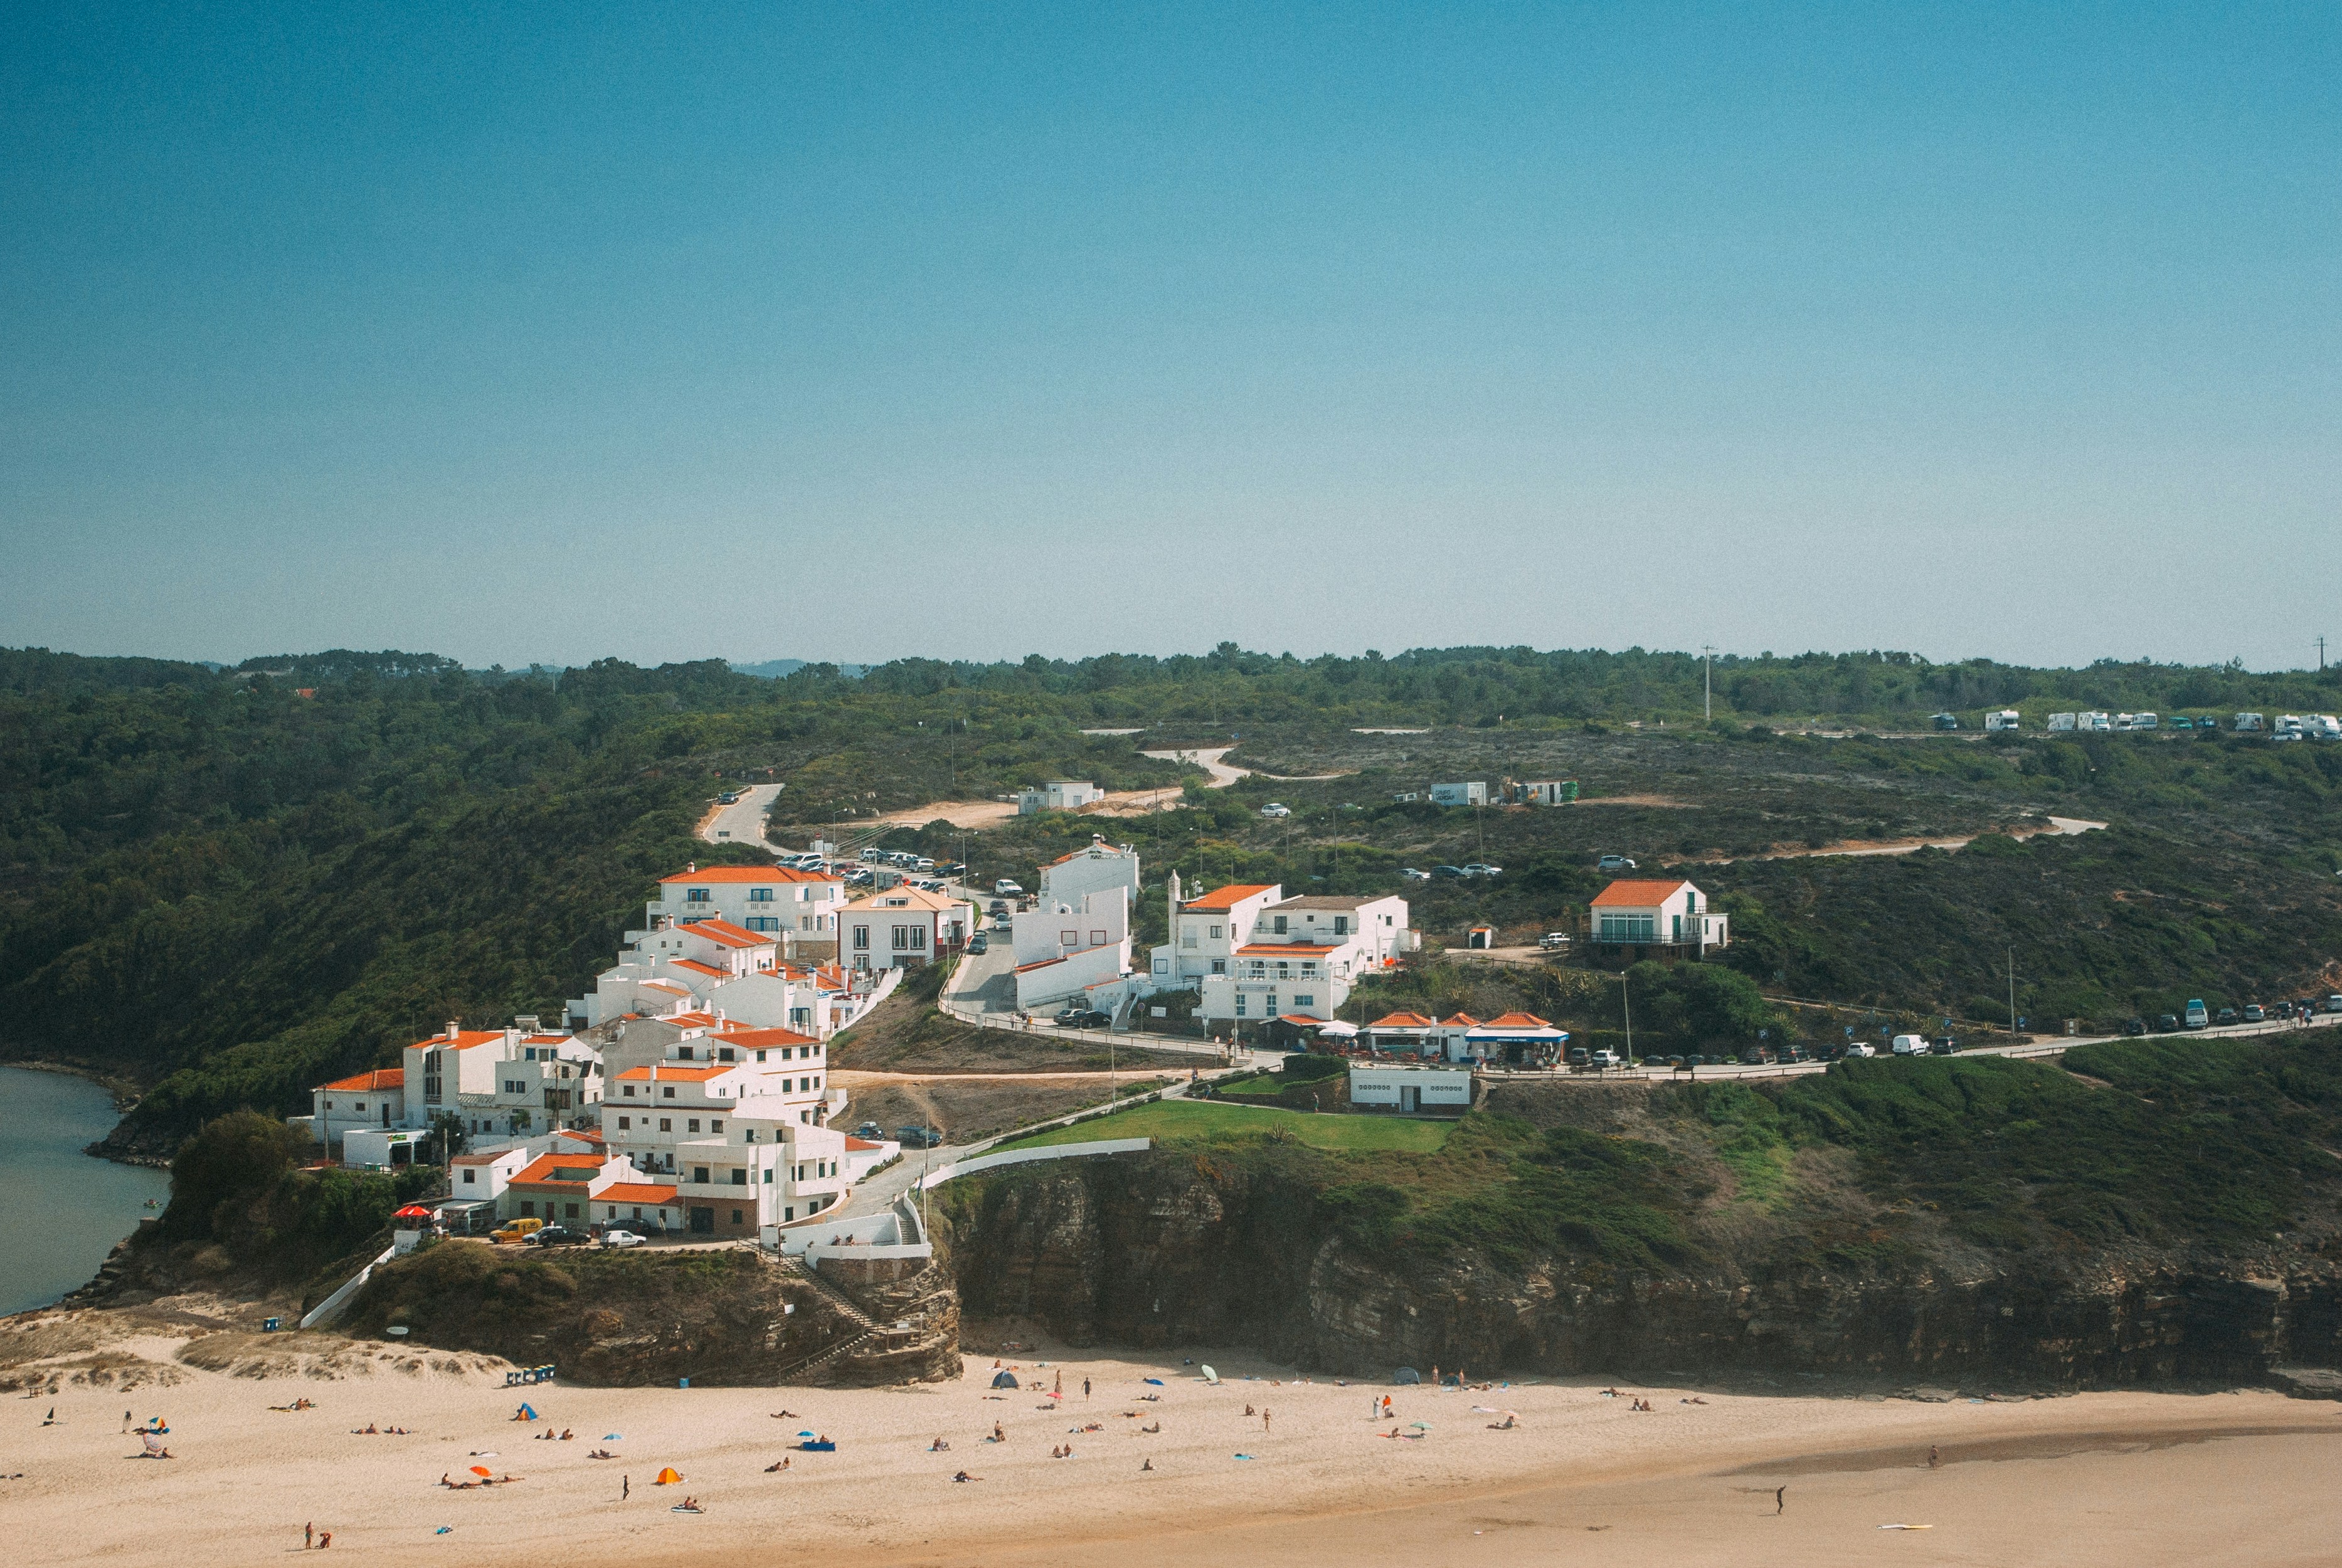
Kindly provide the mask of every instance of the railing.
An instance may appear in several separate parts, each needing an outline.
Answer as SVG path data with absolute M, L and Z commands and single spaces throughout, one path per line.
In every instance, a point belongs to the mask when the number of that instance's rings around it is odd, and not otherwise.
M 306 1329 L 333 1322 L 368 1281 L 375 1267 L 394 1257 L 397 1250 L 395 1246 L 387 1248 L 301 1318 L 297 1326 Z

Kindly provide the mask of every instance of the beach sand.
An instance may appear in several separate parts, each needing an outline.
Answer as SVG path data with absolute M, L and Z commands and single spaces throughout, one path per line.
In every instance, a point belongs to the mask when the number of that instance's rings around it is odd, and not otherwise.
M 181 1363 L 187 1343 L 148 1336 L 108 1347 L 156 1363 L 167 1377 L 130 1393 L 83 1387 L 0 1400 L 0 1509 L 18 1563 L 228 1565 L 300 1550 L 305 1523 L 334 1533 L 333 1551 L 383 1562 L 654 1568 L 732 1552 L 836 1548 L 914 1563 L 1087 1563 L 1136 1548 L 1152 1567 L 1407 1560 L 1437 1565 L 1551 1559 L 1615 1564 L 2040 1563 L 2331 1563 L 2342 1554 L 2342 1406 L 2265 1393 L 2111 1393 L 2012 1403 L 1751 1396 L 1616 1383 L 1651 1413 L 1575 1380 L 1463 1392 L 1305 1381 L 1243 1352 L 1187 1351 L 1155 1359 L 1026 1353 L 1011 1364 L 1066 1397 L 989 1389 L 993 1357 L 972 1355 L 959 1382 L 890 1390 L 505 1388 L 500 1367 L 433 1352 L 289 1336 L 217 1343 Z M 144 1460 L 124 1409 L 168 1420 L 171 1461 Z M 436 1484 L 477 1464 L 524 1481 L 464 1493 Z M 791 1452 L 801 1430 L 836 1438 L 836 1453 Z M 1183 1356 L 1216 1364 L 1224 1383 L 1206 1387 Z M 1369 1399 L 1388 1393 L 1394 1417 L 1369 1421 Z M 366 1424 L 407 1426 L 412 1435 L 355 1435 Z M 680 1487 L 651 1484 L 664 1465 L 684 1474 Z M 509 1420 L 525 1398 L 545 1420 Z M 706 1513 L 671 1513 L 687 1493 Z M 315 1411 L 270 1411 L 305 1395 Z

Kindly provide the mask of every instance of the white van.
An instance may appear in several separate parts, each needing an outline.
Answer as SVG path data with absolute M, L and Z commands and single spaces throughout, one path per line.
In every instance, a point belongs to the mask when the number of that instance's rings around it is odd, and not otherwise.
M 1891 1054 L 1897 1056 L 1925 1055 L 1928 1054 L 1928 1045 L 1925 1037 L 1917 1034 L 1897 1034 L 1893 1037 L 1890 1044 Z

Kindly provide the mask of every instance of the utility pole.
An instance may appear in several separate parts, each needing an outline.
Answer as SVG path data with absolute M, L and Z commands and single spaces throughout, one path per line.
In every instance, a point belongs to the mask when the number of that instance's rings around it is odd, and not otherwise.
M 1712 656 L 1715 650 L 1714 645 L 1703 644 L 1702 649 L 1704 659 L 1704 720 L 1712 721 Z
M 1622 1004 L 1625 1013 L 1626 1033 L 1626 1062 L 1630 1068 L 1633 1063 L 1630 987 L 1628 972 L 1622 970 Z
M 2008 1001 L 2010 1022 L 2010 1031 L 2013 1036 L 2017 1030 L 2017 1017 L 2014 997 L 2014 964 L 2012 945 L 2007 950 L 2008 975 Z
M 2327 664 L 2325 649 L 2327 639 L 2322 634 L 2316 639 L 2319 651 L 2319 670 L 2321 674 L 2325 671 Z

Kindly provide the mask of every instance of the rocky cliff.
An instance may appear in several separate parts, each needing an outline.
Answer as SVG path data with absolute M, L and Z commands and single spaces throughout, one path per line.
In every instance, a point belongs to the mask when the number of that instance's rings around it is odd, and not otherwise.
M 1895 1381 L 2057 1387 L 2264 1382 L 2277 1364 L 2342 1365 L 2342 1271 L 2331 1256 L 2271 1254 L 2249 1263 L 2144 1249 L 1997 1258 L 1946 1248 L 1873 1270 L 1779 1264 L 1769 1236 L 1719 1245 L 1702 1267 L 1624 1269 L 1565 1248 L 1500 1259 L 1483 1247 L 1376 1247 L 1357 1240 L 1351 1213 L 1303 1171 L 1195 1152 L 1160 1151 L 1146 1155 L 1023 1168 L 955 1184 L 944 1213 L 966 1313 L 971 1319 L 1028 1318 L 1074 1344 L 1248 1343 L 1314 1371 L 1367 1375 L 1401 1364 L 1546 1373 L 1831 1374 Z

